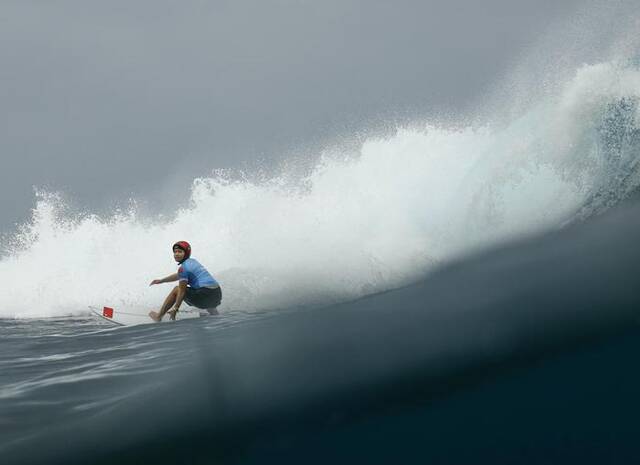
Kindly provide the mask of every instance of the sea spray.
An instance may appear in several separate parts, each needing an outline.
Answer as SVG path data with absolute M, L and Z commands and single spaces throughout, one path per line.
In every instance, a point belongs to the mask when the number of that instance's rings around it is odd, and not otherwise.
M 84 313 L 87 305 L 122 305 L 147 309 L 157 308 L 169 286 L 147 287 L 151 279 L 175 272 L 170 245 L 178 239 L 192 242 L 194 256 L 209 268 L 223 286 L 223 310 L 263 310 L 326 304 L 396 287 L 414 280 L 454 257 L 522 235 L 559 227 L 579 215 L 584 218 L 599 210 L 605 192 L 610 206 L 638 186 L 640 70 L 613 62 L 582 66 L 556 96 L 535 103 L 527 111 L 504 126 L 484 125 L 443 128 L 434 123 L 418 129 L 399 129 L 393 137 L 367 139 L 356 157 L 325 154 L 311 172 L 297 177 L 287 173 L 257 182 L 218 174 L 194 180 L 190 203 L 177 206 L 172 217 L 142 218 L 135 207 L 103 218 L 92 214 L 74 215 L 65 209 L 65 203 L 56 195 L 39 193 L 31 222 L 3 243 L 5 253 L 0 263 L 0 278 L 4 285 L 0 300 L 0 318 L 48 317 Z

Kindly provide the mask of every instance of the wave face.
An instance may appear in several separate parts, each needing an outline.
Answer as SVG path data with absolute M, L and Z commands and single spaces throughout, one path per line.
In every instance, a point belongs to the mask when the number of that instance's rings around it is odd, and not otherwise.
M 105 331 L 108 323 L 84 318 L 0 322 L 0 453 L 3 465 L 20 464 L 264 464 L 391 463 L 414 464 L 565 464 L 640 463 L 640 448 L 636 442 L 640 379 L 635 368 L 640 352 L 638 276 L 640 272 L 640 201 L 585 222 L 449 265 L 413 285 L 313 311 L 281 312 L 257 315 L 249 321 L 229 314 L 174 324 L 138 326 Z
M 71 214 L 59 196 L 40 192 L 31 222 L 3 241 L 5 250 L 0 263 L 0 279 L 5 285 L 0 297 L 0 318 L 50 317 L 84 313 L 88 304 L 124 305 L 150 308 L 158 306 L 169 288 L 158 286 L 147 288 L 149 280 L 175 271 L 169 246 L 178 239 L 191 241 L 195 257 L 210 269 L 224 288 L 223 309 L 260 310 L 332 303 L 407 284 L 454 257 L 522 235 L 534 233 L 599 213 L 629 195 L 640 183 L 638 163 L 640 156 L 640 67 L 628 63 L 610 62 L 581 66 L 556 95 L 537 101 L 519 117 L 502 126 L 459 123 L 455 128 L 432 125 L 398 130 L 394 137 L 367 139 L 357 156 L 327 152 L 310 172 L 297 176 L 292 169 L 258 183 L 220 173 L 193 181 L 191 200 L 172 217 L 148 219 L 133 209 L 106 217 Z

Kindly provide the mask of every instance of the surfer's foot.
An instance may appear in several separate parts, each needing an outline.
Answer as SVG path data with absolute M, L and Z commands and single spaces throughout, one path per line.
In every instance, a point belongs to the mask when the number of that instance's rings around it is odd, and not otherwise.
M 176 313 L 178 313 L 174 310 L 171 310 L 167 311 L 167 313 L 170 317 L 170 320 L 175 320 L 176 318 Z
M 157 312 L 153 311 L 150 311 L 149 314 L 148 314 L 151 319 L 157 322 L 160 322 L 161 320 L 161 319 Z

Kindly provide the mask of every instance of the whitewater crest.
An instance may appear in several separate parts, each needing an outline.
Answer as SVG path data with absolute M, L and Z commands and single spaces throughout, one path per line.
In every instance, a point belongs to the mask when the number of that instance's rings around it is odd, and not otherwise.
M 315 168 L 302 177 L 286 173 L 258 183 L 219 174 L 193 181 L 191 201 L 170 218 L 143 219 L 134 208 L 108 217 L 69 214 L 62 199 L 53 194 L 39 193 L 31 221 L 3 242 L 4 253 L 0 263 L 0 279 L 6 284 L 0 299 L 0 318 L 46 317 L 85 313 L 87 305 L 109 304 L 156 308 L 169 288 L 148 287 L 149 280 L 175 271 L 169 245 L 182 238 L 191 241 L 195 256 L 211 270 L 224 288 L 223 309 L 251 311 L 326 304 L 392 288 L 413 281 L 438 265 L 455 257 L 524 234 L 560 227 L 577 218 L 585 218 L 611 206 L 638 188 L 640 148 L 640 71 L 634 66 L 604 63 L 581 67 L 557 96 L 536 103 L 524 115 L 504 126 L 443 128 L 435 124 L 418 129 L 399 129 L 393 137 L 366 140 L 357 157 L 325 154 Z

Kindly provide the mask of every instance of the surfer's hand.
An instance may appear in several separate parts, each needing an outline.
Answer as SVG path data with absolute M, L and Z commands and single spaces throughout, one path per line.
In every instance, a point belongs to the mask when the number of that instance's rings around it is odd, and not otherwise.
M 162 281 L 159 279 L 155 279 L 148 285 L 150 286 L 160 284 Z

